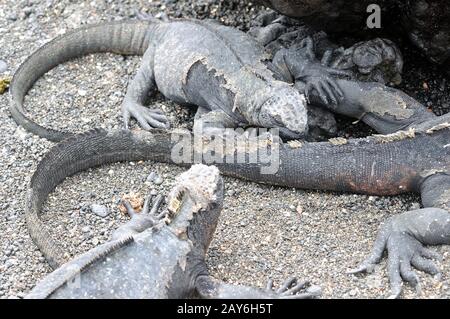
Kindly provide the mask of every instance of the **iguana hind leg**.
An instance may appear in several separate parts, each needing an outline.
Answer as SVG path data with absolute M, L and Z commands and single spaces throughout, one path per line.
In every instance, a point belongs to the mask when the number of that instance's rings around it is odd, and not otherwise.
M 208 299 L 262 299 L 309 299 L 319 297 L 321 293 L 321 289 L 317 286 L 310 286 L 308 281 L 299 281 L 295 278 L 290 278 L 283 283 L 279 289 L 274 289 L 273 285 L 273 281 L 269 280 L 267 287 L 264 289 L 248 286 L 240 285 L 232 285 L 217 280 L 209 276 L 199 276 L 196 281 L 196 289 L 200 297 Z
M 426 208 L 408 212 L 392 217 L 385 223 L 381 227 L 370 256 L 350 273 L 358 273 L 371 271 L 377 263 L 381 261 L 384 251 L 388 251 L 388 273 L 392 292 L 390 298 L 397 298 L 401 295 L 403 281 L 408 281 L 420 294 L 420 285 L 418 277 L 412 267 L 432 275 L 440 280 L 440 270 L 431 259 L 441 260 L 439 254 L 423 246 L 426 245 L 433 245 L 450 244 L 450 175 L 444 174 L 435 174 L 425 179 L 421 185 L 421 192 L 423 204 Z

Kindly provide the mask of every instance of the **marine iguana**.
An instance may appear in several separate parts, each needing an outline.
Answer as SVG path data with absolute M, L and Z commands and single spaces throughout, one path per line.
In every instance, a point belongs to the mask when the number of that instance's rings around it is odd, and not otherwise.
M 249 139 L 246 146 L 222 150 L 214 149 L 220 160 L 215 164 L 224 174 L 256 182 L 305 189 L 313 189 L 376 195 L 393 195 L 409 192 L 421 193 L 424 209 L 406 213 L 390 218 L 381 229 L 372 254 L 355 272 L 367 271 L 379 260 L 384 250 L 389 252 L 389 273 L 393 296 L 397 297 L 401 292 L 402 278 L 418 287 L 418 281 L 410 265 L 431 274 L 438 274 L 438 268 L 430 261 L 424 258 L 433 254 L 422 245 L 450 244 L 450 113 L 418 124 L 413 128 L 386 135 L 376 135 L 365 138 L 314 143 L 285 144 L 275 139 L 262 143 Z M 164 130 L 146 131 L 133 131 L 121 130 L 109 132 L 99 129 L 94 131 L 78 135 L 54 147 L 39 164 L 33 176 L 28 193 L 25 215 L 30 235 L 53 267 L 60 265 L 66 261 L 63 252 L 50 236 L 39 217 L 40 210 L 49 193 L 66 177 L 88 168 L 119 161 L 153 160 L 159 162 L 173 163 L 173 151 L 180 139 L 173 138 L 172 132 Z M 260 157 L 262 148 L 265 153 L 277 149 L 279 170 L 273 174 L 263 174 L 261 168 L 266 162 Z M 203 154 L 209 151 L 210 140 L 202 139 L 203 147 L 191 151 Z M 238 162 L 236 157 L 243 155 L 247 162 Z M 225 160 L 226 156 L 232 156 L 233 161 Z
M 215 22 L 191 20 L 175 20 L 171 22 L 159 22 L 154 19 L 150 22 L 132 21 L 111 23 L 86 27 L 69 32 L 48 43 L 29 57 L 15 73 L 10 90 L 12 98 L 10 109 L 16 122 L 36 134 L 57 142 L 72 134 L 41 127 L 23 114 L 24 97 L 35 81 L 48 70 L 67 60 L 91 53 L 108 51 L 124 54 L 143 54 L 143 61 L 135 77 L 129 86 L 123 104 L 123 113 L 126 127 L 131 116 L 137 119 L 145 130 L 153 127 L 162 128 L 167 125 L 167 119 L 161 111 L 143 107 L 149 92 L 157 89 L 167 97 L 182 105 L 199 106 L 194 126 L 206 131 L 247 125 L 279 128 L 284 135 L 291 138 L 305 135 L 308 129 L 308 118 L 303 94 L 316 89 L 323 104 L 337 103 L 348 93 L 341 90 L 335 82 L 336 77 L 349 76 L 349 73 L 316 60 L 308 41 L 305 54 L 292 56 L 289 52 L 302 51 L 295 47 L 291 50 L 281 50 L 273 57 L 263 45 L 250 35 Z M 313 108 L 308 108 L 311 117 L 310 124 L 320 126 L 321 121 L 326 127 L 330 118 Z M 280 61 L 297 65 L 286 74 L 286 68 Z M 349 88 L 354 94 L 360 92 L 361 87 L 355 81 L 355 86 Z
M 367 95 L 374 84 L 350 80 L 346 80 L 344 90 L 337 81 L 345 81 L 339 78 L 351 76 L 348 72 L 335 68 L 329 59 L 330 53 L 318 61 L 315 57 L 312 39 L 308 38 L 292 48 L 280 50 L 273 56 L 265 50 L 264 45 L 248 34 L 213 21 L 181 20 L 161 22 L 154 19 L 150 21 L 128 21 L 89 26 L 74 30 L 51 41 L 35 52 L 19 67 L 12 80 L 10 91 L 12 97 L 10 107 L 11 113 L 16 122 L 36 134 L 54 141 L 59 141 L 73 133 L 56 131 L 39 126 L 23 114 L 24 97 L 33 84 L 41 75 L 62 62 L 91 53 L 108 51 L 123 54 L 144 54 L 141 66 L 128 88 L 122 108 L 126 128 L 131 117 L 135 117 L 144 129 L 164 128 L 168 125 L 166 116 L 159 110 L 146 108 L 144 104 L 149 92 L 157 89 L 166 97 L 180 104 L 198 106 L 194 129 L 198 128 L 205 134 L 226 128 L 234 128 L 247 125 L 280 129 L 281 134 L 288 138 L 304 137 L 308 130 L 308 119 L 304 95 L 316 95 L 318 103 L 327 107 L 342 104 L 348 107 L 368 109 L 373 103 L 382 104 L 383 109 L 396 108 L 389 103 L 409 103 L 410 98 L 402 93 L 378 84 L 379 91 L 368 100 Z M 327 120 L 326 114 L 314 112 L 317 116 Z
M 307 97 L 309 109 L 313 110 L 319 106 L 333 112 L 355 118 L 364 122 L 380 133 L 387 134 L 402 130 L 435 117 L 422 104 L 400 90 L 384 85 L 386 82 L 395 83 L 401 80 L 403 61 L 400 50 L 392 41 L 378 38 L 370 41 L 360 42 L 349 48 L 338 47 L 329 41 L 323 33 L 318 33 L 302 23 L 272 12 L 259 16 L 249 32 L 273 55 L 272 63 L 274 72 L 276 77 L 293 85 Z M 349 79 L 337 78 L 328 70 L 342 70 L 341 75 L 347 74 Z
M 321 59 L 330 59 L 331 65 L 335 68 L 342 70 L 351 70 L 353 80 L 367 82 L 378 82 L 382 84 L 392 83 L 396 84 L 400 84 L 404 64 L 403 57 L 399 48 L 395 43 L 388 39 L 384 38 L 375 38 L 371 40 L 358 42 L 349 47 L 339 46 L 331 40 L 325 32 L 317 30 L 306 24 L 301 20 L 293 19 L 279 14 L 273 11 L 269 11 L 258 16 L 251 22 L 251 26 L 248 33 L 257 39 L 257 41 L 264 45 L 268 52 L 274 55 L 281 49 L 289 49 L 308 37 L 313 39 L 315 47 L 315 55 Z
M 59 141 L 73 134 L 45 128 L 27 118 L 23 111 L 23 103 L 26 93 L 40 76 L 59 64 L 74 58 L 92 53 L 110 52 L 128 55 L 143 55 L 142 63 L 127 90 L 122 109 L 125 126 L 128 127 L 130 117 L 134 117 L 144 129 L 157 128 L 164 128 L 168 125 L 166 116 L 159 110 L 146 108 L 144 104 L 149 92 L 157 89 L 167 98 L 180 104 L 198 106 L 196 122 L 201 123 L 203 129 L 222 127 L 235 127 L 248 125 L 279 128 L 286 136 L 297 137 L 305 134 L 307 130 L 307 115 L 304 98 L 297 90 L 287 83 L 275 79 L 267 64 L 270 58 L 262 45 L 249 35 L 233 28 L 224 26 L 216 22 L 195 20 L 176 20 L 169 22 L 153 21 L 127 21 L 88 26 L 74 30 L 51 41 L 31 55 L 19 68 L 13 78 L 10 89 L 11 97 L 10 111 L 17 123 L 33 133 L 53 141 Z
M 35 286 L 25 298 L 62 298 L 66 299 L 121 298 L 141 299 L 146 298 L 189 298 L 193 297 L 208 298 L 311 298 L 320 295 L 320 289 L 316 286 L 311 287 L 303 293 L 298 293 L 310 284 L 293 278 L 287 280 L 278 290 L 274 290 L 271 281 L 265 290 L 252 287 L 227 284 L 210 277 L 205 261 L 205 256 L 218 222 L 223 203 L 223 181 L 216 166 L 194 165 L 191 169 L 178 177 L 175 186 L 171 191 L 168 198 L 168 211 L 157 215 L 162 197 L 157 198 L 150 210 L 150 198 L 146 199 L 142 213 L 137 213 L 129 202 L 124 202 L 131 219 L 128 223 L 118 228 L 113 234 L 111 240 L 95 248 L 67 263 L 47 276 Z

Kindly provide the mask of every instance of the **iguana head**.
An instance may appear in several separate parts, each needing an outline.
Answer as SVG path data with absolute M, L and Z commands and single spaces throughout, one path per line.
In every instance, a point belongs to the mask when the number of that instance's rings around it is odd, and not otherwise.
M 307 116 L 306 101 L 305 97 L 296 90 L 293 86 L 284 83 L 277 86 L 272 86 L 257 92 L 255 112 L 255 124 L 263 127 L 279 129 L 282 136 L 293 139 L 304 137 L 308 130 L 307 121 Z
M 177 178 L 176 185 L 171 191 L 168 196 L 169 226 L 179 237 L 190 240 L 193 244 L 201 247 L 206 251 L 212 239 L 212 237 L 217 225 L 223 202 L 223 182 L 218 169 L 214 166 L 208 166 L 199 164 L 193 166 L 186 172 L 182 174 Z

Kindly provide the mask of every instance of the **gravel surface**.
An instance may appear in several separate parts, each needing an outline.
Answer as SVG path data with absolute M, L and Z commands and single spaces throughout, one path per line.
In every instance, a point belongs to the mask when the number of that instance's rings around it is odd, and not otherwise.
M 321 285 L 325 298 L 382 298 L 389 294 L 385 260 L 368 276 L 347 276 L 346 271 L 364 259 L 372 245 L 381 222 L 391 216 L 419 206 L 418 196 L 379 197 L 296 190 L 259 185 L 225 177 L 227 191 L 223 213 L 208 255 L 208 265 L 213 275 L 226 282 L 248 284 L 263 287 L 269 276 L 278 282 L 292 275 L 311 280 L 315 284 Z M 1 0 L 0 5 L 0 72 L 0 76 L 11 75 L 24 59 L 40 46 L 60 34 L 81 24 L 135 17 L 138 12 L 147 12 L 156 15 L 165 13 L 171 17 L 190 17 L 218 19 L 224 23 L 246 30 L 250 22 L 261 9 L 252 9 L 238 1 L 142 1 L 95 0 L 74 2 L 67 0 Z M 173 184 L 174 177 L 183 171 L 179 167 L 150 163 L 122 163 L 84 172 L 64 181 L 50 197 L 42 217 L 53 234 L 73 256 L 107 240 L 111 231 L 128 219 L 118 210 L 118 201 L 123 195 L 133 193 L 143 198 L 149 191 L 166 193 Z M 50 127 L 80 131 L 97 126 L 111 129 L 121 126 L 119 111 L 125 89 L 139 62 L 139 58 L 103 54 L 94 55 L 67 63 L 56 68 L 43 77 L 32 90 L 26 100 L 27 111 L 37 122 Z M 13 122 L 8 113 L 8 94 L 0 95 L 0 153 L 0 298 L 21 298 L 51 270 L 28 236 L 23 215 L 25 191 L 37 163 L 53 144 L 27 133 Z M 430 66 L 416 51 L 402 44 L 406 54 L 405 81 L 402 88 L 419 99 L 438 114 L 447 113 L 450 103 L 449 86 L 439 68 Z M 450 298 L 450 282 L 449 247 L 435 247 L 446 259 L 439 265 L 445 275 L 440 283 L 429 276 L 419 273 L 423 286 L 423 298 Z M 173 125 L 190 127 L 193 113 L 159 97 L 154 102 L 169 114 Z M 355 136 L 369 132 L 362 124 L 350 125 L 348 120 L 341 119 L 341 135 Z M 406 287 L 404 297 L 417 297 L 411 287 Z

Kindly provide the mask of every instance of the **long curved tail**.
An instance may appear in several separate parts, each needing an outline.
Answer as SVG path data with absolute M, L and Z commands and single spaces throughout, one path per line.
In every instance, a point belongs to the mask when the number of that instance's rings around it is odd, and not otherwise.
M 74 134 L 72 133 L 59 131 L 43 127 L 33 121 L 24 114 L 23 104 L 24 98 L 28 91 L 41 76 L 59 64 L 88 54 L 108 52 L 126 55 L 143 55 L 149 44 L 150 37 L 149 30 L 150 21 L 121 21 L 96 25 L 92 25 L 80 28 L 67 33 L 56 38 L 34 52 L 19 68 L 14 75 L 10 88 L 11 100 L 10 107 L 10 111 L 15 121 L 29 131 L 39 136 L 55 142 L 60 141 Z
M 232 151 L 219 152 L 221 157 L 214 163 L 223 174 L 261 183 L 305 189 L 311 189 L 352 192 L 374 195 L 393 195 L 417 190 L 420 172 L 449 166 L 447 150 L 441 146 L 448 144 L 449 129 L 441 129 L 433 133 L 417 133 L 414 138 L 406 136 L 404 131 L 399 135 L 350 140 L 345 144 L 339 146 L 329 142 L 313 143 L 306 143 L 300 147 L 292 147 L 287 144 L 254 144 L 254 140 L 245 147 L 237 147 Z M 179 139 L 182 135 L 163 130 L 141 131 L 131 131 L 121 130 L 108 132 L 102 129 L 97 129 L 70 138 L 54 146 L 39 164 L 31 180 L 26 203 L 25 213 L 27 225 L 30 235 L 52 267 L 57 267 L 65 262 L 67 258 L 57 242 L 53 240 L 39 216 L 43 205 L 52 190 L 67 177 L 89 168 L 120 161 L 134 161 L 149 160 L 168 163 L 179 164 L 180 149 L 194 155 L 204 155 L 209 149 L 190 147 L 195 136 L 186 135 L 189 139 Z M 279 163 L 278 169 L 272 173 L 265 173 L 260 169 L 267 164 L 267 156 L 260 152 L 269 146 L 273 150 L 269 153 L 274 155 L 272 163 Z M 236 161 L 239 155 L 244 155 L 245 162 Z M 191 156 L 181 165 L 190 166 Z M 227 156 L 231 154 L 235 160 L 228 162 Z
M 86 169 L 104 164 L 125 161 L 153 160 L 161 162 L 170 162 L 170 136 L 166 134 L 156 134 L 151 142 L 137 139 L 135 134 L 129 131 L 120 131 L 108 132 L 102 129 L 95 129 L 88 132 L 76 135 L 54 146 L 47 154 L 39 164 L 31 180 L 26 199 L 25 216 L 29 233 L 31 237 L 44 255 L 52 268 L 56 268 L 67 261 L 67 257 L 59 245 L 52 238 L 39 217 L 42 207 L 49 193 L 61 182 L 67 177 Z

